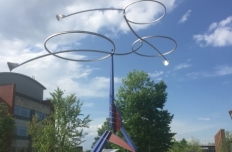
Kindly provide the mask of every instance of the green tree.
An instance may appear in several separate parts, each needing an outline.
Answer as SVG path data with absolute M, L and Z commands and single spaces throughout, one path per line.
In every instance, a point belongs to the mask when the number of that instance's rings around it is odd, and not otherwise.
M 45 118 L 43 121 L 39 121 L 37 115 L 33 117 L 31 122 L 28 124 L 29 130 L 28 132 L 31 136 L 33 141 L 32 144 L 33 150 L 38 152 L 51 151 L 51 150 L 56 148 L 56 146 L 57 140 L 55 134 L 56 136 L 56 131 L 54 125 L 54 120 L 49 117 Z
M 228 152 L 228 144 L 226 140 L 227 139 L 222 139 L 219 146 L 219 152 Z
M 219 152 L 223 152 L 232 151 L 232 132 L 228 131 L 226 131 L 225 134 L 225 138 L 222 139 L 219 147 Z
M 11 144 L 10 140 L 13 138 L 13 134 L 15 126 L 15 121 L 12 115 L 8 112 L 8 108 L 7 105 L 0 100 L 0 150 L 5 151 L 9 151 L 10 147 L 11 147 L 10 142 Z
M 170 149 L 169 148 L 168 152 L 188 152 L 188 143 L 184 138 L 180 141 L 178 141 L 174 140 L 174 142 Z
M 52 114 L 42 121 L 38 121 L 38 120 L 35 116 L 29 124 L 29 134 L 31 135 L 33 142 L 32 146 L 36 151 L 40 152 L 49 151 L 54 149 L 58 152 L 67 152 L 76 151 L 76 147 L 83 142 L 82 138 L 88 133 L 84 133 L 83 128 L 89 127 L 90 120 L 89 115 L 85 116 L 81 113 L 81 108 L 82 104 L 79 99 L 76 98 L 75 94 L 68 95 L 65 99 L 63 96 L 65 93 L 58 88 L 52 93 L 50 93 L 52 97 L 50 100 L 54 107 L 54 111 Z
M 122 84 L 118 91 L 117 95 L 117 99 L 115 102 L 121 113 L 123 125 L 134 142 L 139 152 L 140 151 L 145 151 L 149 152 L 158 151 L 167 151 L 172 144 L 172 139 L 175 133 L 171 133 L 170 128 L 170 124 L 174 116 L 164 109 L 164 105 L 167 99 L 167 95 L 166 91 L 167 85 L 162 81 L 156 83 L 152 80 L 150 78 L 146 72 L 140 71 L 135 70 L 129 73 L 126 78 L 122 79 Z
M 174 140 L 174 143 L 168 151 L 169 152 L 202 152 L 200 145 L 200 143 L 197 139 L 191 138 L 190 141 L 187 142 L 184 138 L 180 141 L 178 141 Z
M 200 145 L 200 144 L 199 140 L 193 138 L 192 137 L 188 143 L 188 145 L 189 151 L 200 152 L 202 152 Z

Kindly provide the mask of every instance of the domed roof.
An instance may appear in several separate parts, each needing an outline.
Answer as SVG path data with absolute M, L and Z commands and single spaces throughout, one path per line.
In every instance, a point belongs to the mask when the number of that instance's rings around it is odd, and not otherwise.
M 24 95 L 37 99 L 42 101 L 43 99 L 43 90 L 47 89 L 44 86 L 34 79 L 25 75 L 17 73 L 9 72 L 1 72 L 0 75 L 0 85 L 8 84 L 12 84 L 12 83 L 16 84 L 16 92 L 21 94 Z

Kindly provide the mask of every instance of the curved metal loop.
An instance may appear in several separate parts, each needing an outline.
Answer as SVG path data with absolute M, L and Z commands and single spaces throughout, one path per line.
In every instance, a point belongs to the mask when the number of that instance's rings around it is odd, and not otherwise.
M 156 22 L 162 19 L 166 14 L 166 9 L 165 5 L 158 1 L 152 0 L 141 0 L 131 3 L 124 8 L 123 13 L 127 21 L 134 24 L 151 24 Z M 126 9 L 130 6 L 136 3 L 143 2 L 145 1 L 148 1 L 157 3 L 161 5 L 164 9 L 164 13 L 158 18 L 157 19 L 150 22 L 140 22 L 142 23 L 132 21 L 128 19 L 127 20 L 126 13 Z
M 45 48 L 49 54 L 62 59 L 73 61 L 84 62 L 97 61 L 105 59 L 111 56 L 112 55 L 128 55 L 132 53 L 145 57 L 158 57 L 160 56 L 167 60 L 165 56 L 166 55 L 172 52 L 177 48 L 177 44 L 175 40 L 169 37 L 165 36 L 152 36 L 140 37 L 133 29 L 130 24 L 130 23 L 135 24 L 151 24 L 156 22 L 162 19 L 166 14 L 166 9 L 165 5 L 158 1 L 152 0 L 140 0 L 133 2 L 128 5 L 123 9 L 115 8 L 103 8 L 91 9 L 77 12 L 67 15 L 58 15 L 56 16 L 58 20 L 62 19 L 63 18 L 68 17 L 72 15 L 78 14 L 91 11 L 103 11 L 112 10 L 123 11 L 123 15 L 124 19 L 132 33 L 138 38 L 132 45 L 131 47 L 131 51 L 123 53 L 116 53 L 116 48 L 114 42 L 109 38 L 103 35 L 97 33 L 86 31 L 66 31 L 54 34 L 50 36 L 45 40 L 44 45 Z M 104 56 L 99 58 L 91 59 L 87 59 L 83 60 L 79 59 L 72 59 L 64 57 L 57 55 L 59 53 L 53 52 L 53 53 L 46 47 L 48 40 L 49 40 L 54 37 L 59 35 L 66 34 L 70 34 L 73 33 L 82 33 L 97 36 L 107 40 L 108 41 L 113 45 L 113 48 L 111 52 L 108 52 L 100 50 L 88 50 L 90 49 L 82 50 L 73 50 L 70 52 L 91 52 L 108 54 Z M 126 9 L 132 5 L 138 3 L 143 2 L 145 1 L 152 2 L 156 3 L 160 5 L 164 8 L 164 13 L 158 18 L 152 21 L 148 22 L 143 22 L 141 23 L 129 20 L 126 15 Z M 156 37 L 169 39 L 175 43 L 175 47 L 171 50 L 167 52 L 162 54 L 156 47 L 146 40 L 146 39 L 150 38 L 154 38 Z M 158 55 L 148 55 L 136 52 L 143 46 L 144 42 L 147 44 L 156 51 L 158 52 Z M 140 41 L 140 44 L 135 50 L 134 45 Z M 64 53 L 68 51 L 58 51 Z
M 132 51 L 138 55 L 146 57 L 158 57 L 162 56 L 160 54 L 158 55 L 145 55 L 137 52 L 137 49 L 138 51 L 140 47 L 141 49 L 141 43 L 144 41 L 141 41 L 141 39 L 137 39 L 132 45 L 131 47 Z M 175 45 L 174 48 L 165 53 L 161 54 L 164 55 L 165 55 L 169 54 L 174 51 L 177 47 L 177 42 L 173 39 L 169 37 L 165 36 L 146 36 L 148 37 L 143 37 L 142 36 L 142 40 L 152 38 L 162 38 L 167 39 L 173 41 Z M 134 49 L 134 45 L 139 42 L 140 42 L 140 46 L 138 48 Z M 156 48 L 153 48 L 157 51 L 160 51 Z
M 166 54 L 162 54 L 157 48 L 147 41 L 139 36 L 133 29 L 131 26 L 129 22 L 130 22 L 127 18 L 126 16 L 125 9 L 129 6 L 135 3 L 143 1 L 149 1 L 156 2 L 162 5 L 163 6 L 164 6 L 165 10 L 165 11 L 164 15 L 159 18 L 156 20 L 152 22 L 151 23 L 155 22 L 159 20 L 164 16 L 166 12 L 166 8 L 162 3 L 156 1 L 150 0 L 139 0 L 141 1 L 137 1 L 128 5 L 124 10 L 123 13 L 124 20 L 125 20 L 128 26 L 132 32 L 139 40 L 144 42 L 150 46 L 159 53 L 159 55 L 163 57 L 165 61 L 166 60 L 168 59 L 164 56 Z M 142 53 L 138 53 L 132 49 L 132 53 L 133 52 L 141 56 L 147 57 L 151 57 L 152 56 L 141 54 Z M 140 45 L 139 49 L 141 47 Z M 131 23 L 133 23 L 132 21 Z M 134 24 L 136 24 L 135 22 Z
M 62 59 L 71 61 L 84 62 L 97 61 L 105 59 L 111 56 L 112 53 L 113 55 L 116 49 L 114 42 L 112 40 L 105 36 L 97 33 L 86 31 L 62 31 L 64 32 L 56 33 L 50 36 L 45 40 L 44 45 L 45 48 L 48 53 L 54 56 Z M 70 34 L 73 33 L 81 33 L 93 35 L 100 37 L 110 42 L 113 46 L 113 48 L 111 52 L 108 52 L 100 50 L 88 50 L 90 49 L 74 50 L 68 52 L 94 52 L 98 53 L 109 54 L 105 56 L 104 56 L 100 58 L 92 59 L 80 60 L 82 59 L 72 59 L 64 57 L 62 57 L 58 55 L 56 55 L 60 52 L 55 53 L 50 51 L 47 47 L 47 43 L 51 38 L 61 35 L 66 34 Z M 61 52 L 65 52 L 65 51 L 59 51 Z M 66 51 L 67 52 L 69 51 Z

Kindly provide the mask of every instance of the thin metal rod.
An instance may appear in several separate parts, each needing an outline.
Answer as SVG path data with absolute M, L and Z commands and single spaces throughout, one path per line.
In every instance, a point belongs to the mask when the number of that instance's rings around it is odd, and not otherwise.
M 97 11 L 110 10 L 115 10 L 122 11 L 125 9 L 111 8 L 100 8 L 96 9 L 91 9 L 77 12 L 66 15 L 63 17 L 61 18 L 65 18 L 73 15 L 82 13 L 92 11 Z
M 144 39 L 143 39 L 137 34 L 136 33 L 130 25 L 127 19 L 125 14 L 125 10 L 124 9 L 123 16 L 128 26 L 132 32 L 137 38 L 151 46 L 151 47 L 157 51 L 160 55 L 161 56 L 166 60 L 168 59 L 155 47 L 150 43 Z M 146 57 L 146 55 L 141 55 L 144 56 Z
M 76 51 L 80 52 L 84 51 L 83 52 L 85 51 L 94 52 L 106 54 L 112 54 L 109 52 L 98 50 L 88 50 L 82 49 L 80 50 L 66 50 L 58 52 L 50 53 L 46 54 L 33 58 L 21 63 L 16 67 L 18 67 L 29 62 L 36 60 L 40 58 L 46 57 L 52 55 L 65 53 L 72 52 L 78 52 Z M 83 60 L 78 60 L 81 62 L 87 62 L 89 61 Z M 74 61 L 76 60 L 69 59 L 69 60 Z

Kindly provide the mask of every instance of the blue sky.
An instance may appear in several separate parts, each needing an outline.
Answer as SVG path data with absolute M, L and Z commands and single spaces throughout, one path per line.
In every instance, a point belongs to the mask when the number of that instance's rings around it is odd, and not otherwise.
M 167 13 L 163 19 L 156 23 L 149 25 L 131 25 L 140 36 L 161 35 L 171 37 L 177 41 L 178 47 L 174 52 L 166 56 L 170 63 L 167 67 L 163 65 L 163 58 L 146 58 L 132 54 L 127 56 L 115 56 L 115 93 L 120 85 L 122 78 L 126 77 L 127 73 L 134 69 L 146 71 L 156 83 L 163 79 L 167 85 L 168 98 L 165 106 L 174 116 L 171 126 L 172 131 L 177 133 L 176 138 L 180 139 L 184 138 L 189 139 L 193 137 L 200 140 L 203 145 L 205 141 L 214 142 L 214 136 L 219 129 L 231 130 L 232 124 L 228 111 L 232 109 L 232 13 L 231 9 L 232 1 L 228 0 L 221 1 L 217 0 L 208 1 L 172 0 L 161 1 L 167 8 Z M 116 52 L 126 52 L 130 51 L 132 43 L 137 39 L 128 28 L 120 11 L 93 12 L 85 13 L 69 17 L 58 22 L 54 16 L 58 14 L 67 14 L 88 9 L 99 8 L 122 8 L 135 1 L 131 0 L 118 1 L 106 0 L 89 1 L 62 1 L 58 3 L 54 1 L 38 1 L 32 0 L 28 2 L 0 0 L 0 16 L 1 20 L 0 29 L 0 72 L 9 71 L 6 64 L 7 61 L 20 63 L 37 56 L 47 54 L 42 44 L 48 36 L 61 31 L 80 30 L 95 32 L 106 36 L 113 40 L 116 46 Z M 80 63 L 63 60 L 51 56 L 25 64 L 13 71 L 34 77 L 47 88 L 44 93 L 45 99 L 57 87 L 66 90 L 66 94 L 75 93 L 83 103 L 83 114 L 91 114 L 92 121 L 89 129 L 85 130 L 89 133 L 84 144 L 84 149 L 89 149 L 93 139 L 97 134 L 96 130 L 104 121 L 108 115 L 108 102 L 110 67 L 110 58 L 97 62 Z M 68 48 L 97 49 L 108 51 L 112 50 L 112 45 L 107 41 L 97 37 L 80 34 L 71 34 L 52 39 L 48 44 L 50 50 L 57 51 Z M 146 2 L 131 6 L 127 17 L 136 21 L 149 21 L 154 19 L 162 13 L 162 7 L 152 2 Z M 173 47 L 173 43 L 165 40 L 155 39 L 148 39 L 152 44 L 164 52 Z M 99 57 L 99 55 L 90 53 L 72 54 L 62 54 L 66 57 L 84 59 Z M 144 45 L 140 52 L 147 54 L 157 53 L 148 46 Z

